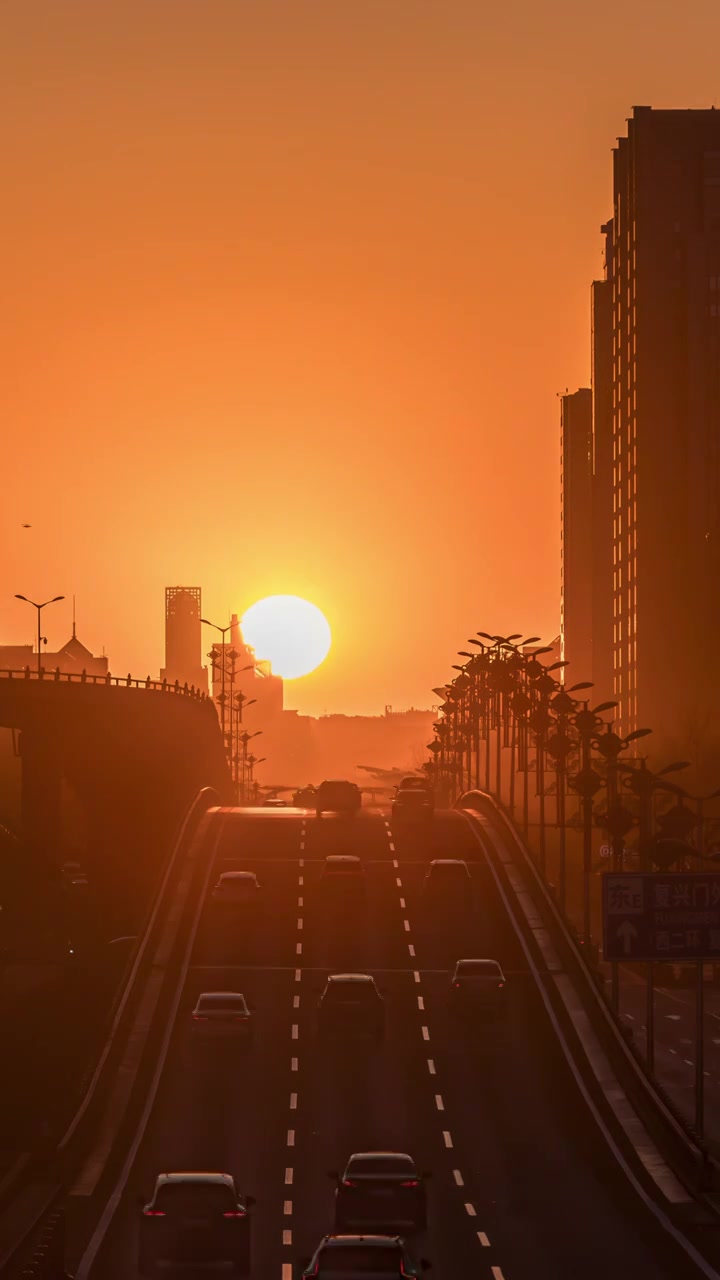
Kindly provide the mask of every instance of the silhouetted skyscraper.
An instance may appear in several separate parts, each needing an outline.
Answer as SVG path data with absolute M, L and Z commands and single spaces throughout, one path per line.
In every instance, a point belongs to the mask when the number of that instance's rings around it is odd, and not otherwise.
M 571 682 L 591 679 L 592 659 L 592 406 L 591 390 L 584 388 L 561 397 L 561 628 L 562 658 L 572 663 Z
M 201 588 L 182 586 L 165 588 L 165 667 L 161 672 L 161 678 L 173 683 L 177 681 L 199 689 L 204 692 L 208 691 L 207 670 L 202 664 L 201 609 Z
M 595 351 L 594 422 L 595 460 L 603 458 L 605 512 L 612 511 L 611 548 L 604 549 L 606 567 L 612 562 L 612 652 L 614 687 L 622 732 L 646 726 L 657 730 L 651 745 L 697 758 L 719 746 L 720 685 L 714 649 L 719 628 L 720 538 L 720 111 L 658 111 L 637 106 L 614 153 L 614 216 L 609 228 L 608 291 L 596 285 L 596 331 L 599 345 L 607 341 L 606 321 L 598 318 L 611 291 L 612 362 Z
M 601 228 L 605 238 L 605 278 L 592 283 L 591 303 L 592 461 L 593 470 L 592 491 L 592 604 L 593 656 L 591 677 L 594 683 L 593 702 L 597 704 L 614 699 L 613 661 L 613 382 L 612 221 Z

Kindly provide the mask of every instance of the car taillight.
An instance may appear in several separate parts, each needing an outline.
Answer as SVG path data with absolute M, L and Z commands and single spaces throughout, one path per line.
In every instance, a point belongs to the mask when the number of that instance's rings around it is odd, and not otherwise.
M 342 1185 L 346 1187 L 355 1187 L 358 1185 L 356 1181 L 348 1178 L 343 1178 Z
M 166 1216 L 165 1212 L 160 1210 L 152 1209 L 143 1209 L 144 1216 L 161 1217 Z
M 200 1022 L 207 1022 L 209 1017 L 201 1015 L 193 1014 L 193 1020 Z
M 410 1179 L 399 1182 L 401 1187 L 416 1187 L 420 1184 L 418 1179 Z
M 456 980 L 453 984 L 453 986 L 455 989 L 459 989 L 460 985 L 461 984 L 457 981 Z
M 498 988 L 500 989 L 504 988 L 504 982 L 499 982 L 498 984 Z
M 245 1210 L 241 1209 L 237 1209 L 232 1211 L 226 1211 L 222 1214 L 224 1218 L 242 1218 L 246 1216 Z

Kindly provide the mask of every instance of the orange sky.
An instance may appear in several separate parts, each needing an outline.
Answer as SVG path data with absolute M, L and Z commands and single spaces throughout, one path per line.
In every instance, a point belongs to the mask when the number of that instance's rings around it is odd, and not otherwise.
M 569 0 L 512 0 L 498 7 L 462 0 L 6 0 L 0 11 L 0 125 L 3 157 L 2 248 L 3 565 L 0 574 L 0 640 L 12 644 L 31 639 L 34 614 L 11 596 L 77 595 L 80 638 L 109 654 L 113 671 L 153 675 L 162 663 L 163 587 L 178 583 L 203 585 L 205 614 L 218 620 L 269 593 L 304 594 L 327 612 L 335 646 L 321 671 L 287 687 L 287 704 L 311 712 L 428 705 L 456 650 L 477 629 L 557 633 L 559 608 L 558 391 L 588 382 L 588 283 L 601 269 L 599 225 L 611 212 L 611 147 L 633 105 L 705 107 L 720 99 L 720 5 L 711 0 L 612 0 L 601 6 Z M 70 634 L 70 602 L 46 617 L 50 647 Z

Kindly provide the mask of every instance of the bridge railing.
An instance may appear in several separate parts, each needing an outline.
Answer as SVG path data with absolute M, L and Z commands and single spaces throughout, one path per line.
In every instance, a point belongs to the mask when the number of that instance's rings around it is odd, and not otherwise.
M 209 694 L 193 685 L 182 684 L 178 681 L 156 680 L 148 676 L 144 679 L 134 678 L 129 672 L 127 677 L 113 676 L 108 672 L 105 676 L 90 674 L 84 669 L 80 672 L 62 672 L 58 667 L 51 671 L 42 668 L 38 671 L 27 666 L 21 670 L 0 669 L 0 679 L 48 682 L 63 682 L 71 684 L 88 684 L 121 687 L 129 687 L 184 696 L 200 701 L 209 700 Z

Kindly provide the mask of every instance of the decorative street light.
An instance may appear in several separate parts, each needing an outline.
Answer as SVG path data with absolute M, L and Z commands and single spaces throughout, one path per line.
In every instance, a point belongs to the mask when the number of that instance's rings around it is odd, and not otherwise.
M 42 637 L 41 632 L 41 611 L 49 604 L 63 600 L 65 597 L 61 595 L 39 604 L 20 594 L 16 593 L 15 598 L 19 599 L 32 605 L 37 611 L 37 627 L 38 625 L 37 638 L 38 645 L 37 652 L 37 674 L 39 679 L 42 675 L 41 654 L 41 647 L 43 640 L 47 645 L 47 639 Z

